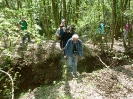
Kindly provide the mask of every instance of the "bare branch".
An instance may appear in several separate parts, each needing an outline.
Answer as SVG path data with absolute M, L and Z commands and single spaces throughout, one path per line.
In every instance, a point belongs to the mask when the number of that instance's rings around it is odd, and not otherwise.
M 14 83 L 12 78 L 10 74 L 0 69 L 0 73 L 1 72 L 7 75 L 7 77 L 8 75 L 10 79 L 12 84 L 12 90 L 11 88 L 12 92 L 11 90 L 12 95 L 11 93 L 12 97 L 11 99 L 14 99 Z
M 109 66 L 105 63 L 104 63 L 100 57 L 100 55 L 99 57 L 96 53 L 96 55 L 99 59 L 99 60 L 105 67 L 109 68 Z

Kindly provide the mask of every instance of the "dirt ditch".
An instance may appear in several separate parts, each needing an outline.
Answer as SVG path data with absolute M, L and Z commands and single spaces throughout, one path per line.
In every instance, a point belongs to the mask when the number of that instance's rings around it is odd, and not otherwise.
M 53 83 L 53 81 L 61 80 L 62 79 L 63 67 L 62 61 L 64 60 L 62 54 L 63 56 L 63 51 L 61 51 L 59 47 L 59 43 L 50 41 L 51 42 L 44 42 L 41 44 L 26 44 L 18 46 L 16 48 L 14 51 L 13 56 L 14 60 L 10 63 L 13 69 L 13 73 L 17 72 L 21 75 L 19 77 L 18 75 L 15 81 L 15 86 L 19 87 L 17 88 L 20 88 L 15 90 L 15 95 L 17 99 L 20 94 L 21 93 L 31 89 L 31 90 L 42 85 L 51 84 Z M 112 66 L 116 66 L 124 64 L 127 61 L 124 59 L 120 59 L 122 60 L 112 58 L 116 56 L 115 55 L 114 53 L 102 52 L 99 50 L 96 51 L 93 47 L 93 45 L 91 45 L 85 44 L 87 45 L 83 45 L 84 55 L 83 59 L 79 61 L 78 68 L 79 73 L 85 72 L 89 73 L 99 69 L 101 69 L 105 67 L 99 60 L 99 58 L 95 55 L 97 55 L 108 65 Z M 121 57 L 121 53 L 120 55 L 117 57 Z M 0 82 L 1 84 L 4 82 Z M 17 51 L 17 55 L 16 53 Z

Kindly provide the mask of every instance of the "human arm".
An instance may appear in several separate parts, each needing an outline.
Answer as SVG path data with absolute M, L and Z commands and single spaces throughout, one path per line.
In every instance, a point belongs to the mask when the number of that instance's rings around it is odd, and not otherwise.
M 21 24 L 22 24 L 20 20 L 18 23 L 17 21 L 17 25 L 19 29 L 20 31 L 21 29 Z
M 58 36 L 59 36 L 59 29 L 57 29 L 55 35 Z
M 59 29 L 57 29 L 55 34 L 56 38 L 56 40 L 59 40 Z

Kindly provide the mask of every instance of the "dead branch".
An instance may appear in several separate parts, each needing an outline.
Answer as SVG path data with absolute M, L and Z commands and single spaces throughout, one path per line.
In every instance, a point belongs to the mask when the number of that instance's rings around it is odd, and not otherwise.
M 96 53 L 97 58 L 98 57 L 100 62 L 107 68 L 109 68 L 109 66 L 105 63 L 104 63 L 100 57 L 100 55 L 99 57 Z
M 11 93 L 12 97 L 11 99 L 14 99 L 14 83 L 12 78 L 10 74 L 0 69 L 0 73 L 1 72 L 7 75 L 7 77 L 8 75 L 10 79 L 12 84 L 12 88 L 11 91 L 12 89 Z

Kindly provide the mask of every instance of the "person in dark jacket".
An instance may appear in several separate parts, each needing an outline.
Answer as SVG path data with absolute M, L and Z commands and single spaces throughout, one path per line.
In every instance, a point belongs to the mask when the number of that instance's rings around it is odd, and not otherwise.
M 72 37 L 72 33 L 70 33 L 70 29 L 68 27 L 63 35 L 62 34 L 61 41 L 61 49 L 65 49 L 63 48 L 65 47 L 68 40 Z M 64 53 L 65 55 L 65 50 Z M 65 56 L 64 57 L 65 59 Z
M 62 34 L 61 41 L 61 48 L 62 50 L 65 46 L 68 40 L 72 37 L 72 33 L 70 33 L 70 29 L 68 27 L 63 35 Z

